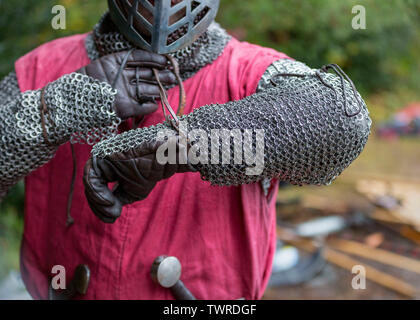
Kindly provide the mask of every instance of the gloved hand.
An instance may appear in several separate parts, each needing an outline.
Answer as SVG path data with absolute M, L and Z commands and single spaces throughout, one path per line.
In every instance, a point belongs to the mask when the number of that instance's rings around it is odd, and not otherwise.
M 159 181 L 170 177 L 177 173 L 197 171 L 189 164 L 160 164 L 157 157 L 157 150 L 163 143 L 167 143 L 168 150 L 176 150 L 176 159 L 179 159 L 180 153 L 187 160 L 187 145 L 179 142 L 179 138 L 174 136 L 166 142 L 162 141 L 143 142 L 140 146 L 125 152 L 117 153 L 102 159 L 94 157 L 89 159 L 85 166 L 83 180 L 85 188 L 85 194 L 90 207 L 97 217 L 104 222 L 109 223 L 113 223 L 120 216 L 123 206 L 129 204 L 145 199 Z M 108 187 L 108 183 L 117 182 L 112 192 Z
M 114 108 L 118 117 L 125 120 L 131 117 L 143 116 L 154 112 L 158 107 L 155 99 L 160 97 L 159 92 L 159 88 L 152 72 L 153 67 L 159 71 L 159 78 L 163 85 L 172 85 L 177 83 L 175 75 L 168 69 L 168 62 L 165 56 L 141 50 L 134 50 L 127 52 L 121 52 L 104 56 L 95 60 L 90 64 L 78 70 L 78 73 L 85 74 L 102 82 L 106 82 L 113 86 L 117 91 Z

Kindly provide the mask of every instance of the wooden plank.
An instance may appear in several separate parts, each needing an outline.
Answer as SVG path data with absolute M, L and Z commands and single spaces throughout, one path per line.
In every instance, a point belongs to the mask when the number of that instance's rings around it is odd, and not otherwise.
M 327 242 L 329 247 L 350 254 L 365 258 L 405 270 L 406 270 L 420 274 L 420 261 L 378 248 L 373 248 L 366 245 L 358 242 L 340 239 L 332 239 Z
M 361 265 L 365 268 L 366 274 L 366 278 L 382 286 L 399 293 L 405 296 L 410 298 L 414 298 L 416 294 L 416 288 L 405 282 L 395 277 L 363 263 L 344 254 L 336 251 L 332 249 L 327 248 L 325 252 L 326 260 L 340 267 L 351 271 L 355 265 Z
M 395 277 L 357 260 L 343 253 L 338 252 L 330 248 L 326 247 L 324 250 L 324 256 L 327 261 L 337 266 L 350 271 L 350 273 L 355 265 L 361 265 L 365 267 L 366 273 L 366 278 L 378 284 L 402 295 L 409 298 L 415 298 L 417 293 L 416 288 L 405 282 Z M 306 251 L 312 252 L 316 250 L 317 248 L 316 244 L 312 241 L 298 236 L 288 229 L 278 228 L 277 232 L 279 239 Z

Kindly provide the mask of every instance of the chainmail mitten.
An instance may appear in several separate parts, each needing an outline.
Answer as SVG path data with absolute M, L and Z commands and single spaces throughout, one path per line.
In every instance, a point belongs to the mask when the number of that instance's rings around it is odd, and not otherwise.
M 187 129 L 191 145 L 199 144 L 200 148 L 190 148 L 199 154 L 201 159 L 208 159 L 194 165 L 203 179 L 214 185 L 224 186 L 245 184 L 274 178 L 294 184 L 301 185 L 307 184 L 322 185 L 329 184 L 346 168 L 352 163 L 362 151 L 367 141 L 370 131 L 371 122 L 365 103 L 345 74 L 336 65 L 328 65 L 319 70 L 309 68 L 302 63 L 289 60 L 280 60 L 276 67 L 276 76 L 261 80 L 261 86 L 265 86 L 264 90 L 244 99 L 221 105 L 205 105 L 180 119 Z M 141 145 L 142 142 L 157 139 L 158 131 L 170 128 L 169 122 L 154 126 L 130 131 L 103 141 L 97 144 L 92 151 L 93 156 L 103 158 L 118 152 L 124 152 Z M 253 164 L 243 159 L 261 159 Z M 326 72 L 332 68 L 337 75 Z M 234 143 L 239 134 L 239 143 Z M 235 152 L 242 155 L 236 158 Z

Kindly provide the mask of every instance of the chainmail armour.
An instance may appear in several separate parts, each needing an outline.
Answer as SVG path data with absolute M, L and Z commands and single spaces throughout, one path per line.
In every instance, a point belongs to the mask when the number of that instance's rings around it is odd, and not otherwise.
M 41 90 L 32 90 L 21 93 L 17 84 L 15 73 L 11 73 L 0 84 L 1 99 L 6 102 L 1 106 L 0 123 L 0 173 L 0 197 L 5 195 L 9 188 L 36 168 L 41 166 L 50 160 L 54 155 L 59 145 L 68 141 L 77 142 L 86 138 L 91 145 L 96 142 L 102 137 L 109 137 L 116 134 L 119 121 L 112 107 L 114 102 L 116 92 L 107 83 L 102 83 L 87 76 L 76 73 L 66 75 L 51 83 L 45 88 L 45 100 L 50 117 L 46 117 L 45 127 L 48 138 L 48 143 L 43 136 L 40 111 L 41 105 Z
M 5 77 L 3 79 L 0 83 L 0 100 L 2 104 L 6 104 L 12 100 L 21 93 L 20 92 L 20 91 L 17 78 L 15 71 L 11 72 Z
M 49 84 L 45 92 L 45 100 L 54 123 L 46 122 L 46 130 L 48 134 L 48 141 L 54 145 L 49 145 L 43 138 L 40 115 L 40 90 L 21 92 L 19 88 L 15 72 L 12 72 L 0 82 L 0 107 L 2 111 L 0 115 L 0 200 L 4 197 L 9 189 L 21 179 L 53 158 L 59 145 L 66 142 L 95 144 L 102 139 L 113 136 L 117 133 L 118 126 L 121 121 L 116 115 L 112 108 L 116 93 L 109 84 L 99 82 L 93 78 L 75 73 L 64 76 Z M 231 37 L 215 22 L 202 36 L 189 46 L 172 54 L 178 60 L 182 79 L 185 80 L 191 77 L 203 67 L 212 62 L 220 56 Z M 134 47 L 118 32 L 99 33 L 100 26 L 107 15 L 106 13 L 86 39 L 85 46 L 89 57 L 92 61 L 104 55 L 127 50 Z
M 301 185 L 307 184 L 322 185 L 330 184 L 362 151 L 370 133 L 371 121 L 365 104 L 360 95 L 352 90 L 350 83 L 333 74 L 309 68 L 305 64 L 286 59 L 276 62 L 268 68 L 259 85 L 259 92 L 244 99 L 221 105 L 215 104 L 202 107 L 179 119 L 187 123 L 188 131 L 200 129 L 207 133 L 208 148 L 207 153 L 211 155 L 212 129 L 244 130 L 264 130 L 263 146 L 264 150 L 264 166 L 262 172 L 257 175 L 247 174 L 247 164 L 234 164 L 234 157 L 230 156 L 230 163 L 224 164 L 199 163 L 195 165 L 202 178 L 214 185 L 224 186 L 245 184 L 275 178 L 294 184 Z M 169 122 L 150 127 L 129 131 L 101 142 L 94 146 L 91 155 L 102 158 L 117 152 L 123 152 L 139 146 L 145 141 L 157 139 L 159 130 L 171 130 L 175 134 Z M 252 139 L 252 143 L 243 145 L 243 158 L 252 157 L 261 146 L 257 146 L 257 139 Z M 226 148 L 220 148 L 220 160 L 225 152 L 231 156 L 234 152 L 234 143 L 229 143 Z M 219 140 L 220 146 L 225 142 Z
M 219 185 L 241 184 L 261 180 L 266 182 L 274 176 L 293 183 L 327 183 L 340 173 L 362 150 L 369 132 L 370 122 L 365 105 L 357 116 L 350 118 L 343 113 L 342 98 L 339 79 L 329 73 L 322 77 L 333 85 L 334 89 L 324 87 L 314 76 L 314 71 L 302 64 L 282 60 L 272 64 L 263 75 L 256 94 L 243 100 L 222 105 L 205 106 L 182 118 L 188 121 L 189 130 L 200 128 L 208 132 L 213 128 L 254 128 L 266 130 L 265 136 L 264 171 L 260 176 L 248 176 L 243 174 L 245 167 L 238 165 L 197 165 L 203 179 Z M 0 82 L 0 102 L 2 110 L 0 114 L 0 200 L 11 186 L 32 171 L 49 161 L 54 155 L 59 144 L 68 141 L 93 144 L 103 137 L 112 137 L 93 147 L 93 155 L 104 156 L 138 146 L 142 141 L 156 139 L 157 132 L 163 128 L 172 130 L 168 122 L 148 128 L 129 131 L 114 138 L 119 120 L 111 108 L 115 93 L 108 85 L 85 76 L 70 74 L 49 84 L 45 96 L 48 106 L 53 106 L 51 112 L 54 123 L 46 122 L 49 141 L 56 143 L 56 147 L 48 145 L 42 135 L 40 120 L 40 90 L 20 93 L 15 73 L 13 72 Z M 213 23 L 206 32 L 190 46 L 172 54 L 179 61 L 181 77 L 184 81 L 220 56 L 231 37 L 217 23 Z M 117 32 L 100 33 L 99 28 L 106 15 L 102 19 L 87 38 L 85 44 L 89 59 L 94 60 L 104 55 L 127 50 L 134 47 Z M 285 72 L 306 74 L 304 78 L 278 76 Z M 348 91 L 349 106 L 355 105 L 354 96 Z M 274 89 L 274 80 L 277 85 Z

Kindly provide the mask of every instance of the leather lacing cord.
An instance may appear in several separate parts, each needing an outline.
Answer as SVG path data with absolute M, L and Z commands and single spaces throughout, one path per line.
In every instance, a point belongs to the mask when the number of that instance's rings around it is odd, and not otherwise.
M 180 73 L 179 66 L 175 58 L 170 55 L 165 55 L 165 56 L 171 64 L 180 89 L 179 100 L 179 104 L 177 113 L 176 115 L 169 103 L 166 91 L 159 78 L 159 74 L 157 69 L 153 68 L 153 73 L 159 88 L 160 95 L 162 106 L 163 112 L 166 120 L 167 120 L 173 125 L 175 129 L 179 132 L 179 123 L 178 116 L 182 116 L 184 112 L 186 101 L 186 95 L 185 90 L 182 79 Z M 135 72 L 136 88 L 136 93 L 139 103 L 151 102 L 155 102 L 153 98 L 142 96 L 140 92 L 139 93 L 140 78 L 139 76 L 140 66 L 136 66 Z M 116 83 L 127 63 L 128 59 L 134 48 L 133 48 L 128 51 L 121 64 L 115 79 L 112 85 L 113 88 L 115 88 Z M 137 128 L 140 123 L 142 119 L 138 121 L 133 118 L 133 129 Z M 166 113 L 167 109 L 172 117 L 172 119 L 169 118 Z
M 184 134 L 179 127 L 180 122 L 179 117 L 183 116 L 184 111 L 186 103 L 186 95 L 182 80 L 179 72 L 179 68 L 176 59 L 169 55 L 166 55 L 167 58 L 173 66 L 173 70 L 180 88 L 179 97 L 179 103 L 178 110 L 176 114 L 175 113 L 169 102 L 166 91 L 159 78 L 158 74 L 158 70 L 154 69 L 153 70 L 154 75 L 158 84 L 160 94 L 163 113 L 166 121 L 171 124 L 174 130 L 176 130 L 179 136 L 187 143 L 187 151 L 190 145 L 189 139 Z M 187 166 L 191 172 L 196 172 L 197 170 L 187 159 Z M 166 113 L 166 109 L 169 113 L 169 115 Z
M 180 135 L 181 133 L 179 127 L 179 119 L 178 117 L 183 115 L 185 107 L 186 101 L 186 96 L 185 91 L 182 80 L 180 76 L 178 63 L 173 57 L 169 55 L 165 55 L 172 65 L 174 73 L 177 79 L 178 85 L 180 86 L 179 101 L 179 105 L 178 110 L 176 115 L 168 100 L 167 93 L 159 78 L 158 70 L 153 68 L 153 72 L 159 88 L 160 95 L 163 113 L 165 118 Z M 168 111 L 169 115 L 165 112 Z
M 51 147 L 56 147 L 56 145 L 50 142 L 47 131 L 46 126 L 45 115 L 47 115 L 48 119 L 52 126 L 55 124 L 52 120 L 51 115 L 46 104 L 45 99 L 45 92 L 48 85 L 41 89 L 41 109 L 40 107 L 41 124 L 43 137 L 47 145 Z M 66 227 L 70 226 L 75 222 L 71 215 L 72 200 L 73 196 L 75 180 L 76 180 L 77 168 L 77 162 L 74 147 L 71 143 L 71 149 L 73 164 L 73 170 L 71 182 L 70 189 L 67 202 L 67 212 Z
M 77 174 L 77 160 L 73 144 L 70 144 L 71 148 L 73 166 L 73 170 L 71 182 L 69 196 L 68 194 L 67 210 L 67 214 L 66 227 L 67 227 L 71 226 L 74 222 L 74 220 L 72 216 L 71 217 L 72 202 L 74 190 L 74 187 Z
M 334 71 L 337 75 L 340 78 L 342 87 L 344 102 L 344 108 L 347 116 L 349 117 L 353 117 L 359 114 L 362 110 L 363 106 L 360 100 L 355 86 L 353 82 L 352 81 L 342 69 L 336 64 L 329 64 L 324 66 L 320 69 L 325 73 L 327 73 L 330 69 Z M 358 109 L 357 111 L 353 113 L 349 113 L 348 111 L 347 104 L 347 99 L 345 87 L 345 80 L 347 80 L 350 84 L 353 91 L 353 93 L 358 105 Z M 335 91 L 333 87 L 328 85 L 323 79 L 321 75 L 319 70 L 317 70 L 317 75 L 320 80 L 320 81 L 324 83 L 324 85 L 328 86 Z
M 176 114 L 170 104 L 167 97 L 167 93 L 160 80 L 158 74 L 158 70 L 154 69 L 153 68 L 153 72 L 159 87 L 160 94 L 163 113 L 165 118 L 177 132 L 182 139 L 187 143 L 187 151 L 190 145 L 189 140 L 179 128 L 179 117 L 183 116 L 186 103 L 186 95 L 182 80 L 180 75 L 178 63 L 177 63 L 176 59 L 169 55 L 166 55 L 167 58 L 173 66 L 173 70 L 180 88 L 179 97 L 179 103 L 178 110 Z M 196 172 L 197 170 L 187 159 L 187 166 L 191 172 Z M 166 109 L 169 113 L 169 116 L 166 112 Z
M 42 133 L 45 141 L 48 146 L 52 147 L 54 146 L 49 140 L 46 128 L 45 114 L 47 114 L 49 121 L 53 124 L 51 117 L 51 115 L 48 111 L 48 109 L 45 102 L 45 92 L 48 85 L 46 85 L 41 91 L 41 106 L 40 111 L 41 121 Z
M 327 83 L 322 77 L 321 72 L 326 73 L 331 69 L 335 72 L 340 79 L 343 93 L 344 105 L 345 112 L 348 117 L 353 117 L 359 114 L 363 110 L 363 105 L 358 95 L 357 90 L 353 82 L 341 68 L 336 64 L 327 64 L 329 65 L 324 65 L 321 69 L 316 71 L 316 75 L 319 80 L 327 87 L 334 91 L 337 96 L 337 92 L 334 87 Z M 348 81 L 352 89 L 358 105 L 358 110 L 353 113 L 348 112 L 348 107 L 347 96 L 345 88 L 345 80 Z M 274 78 L 280 76 L 289 76 L 305 78 L 307 75 L 304 74 L 288 73 L 275 74 Z M 274 82 L 271 77 L 270 82 L 275 86 L 279 85 Z

